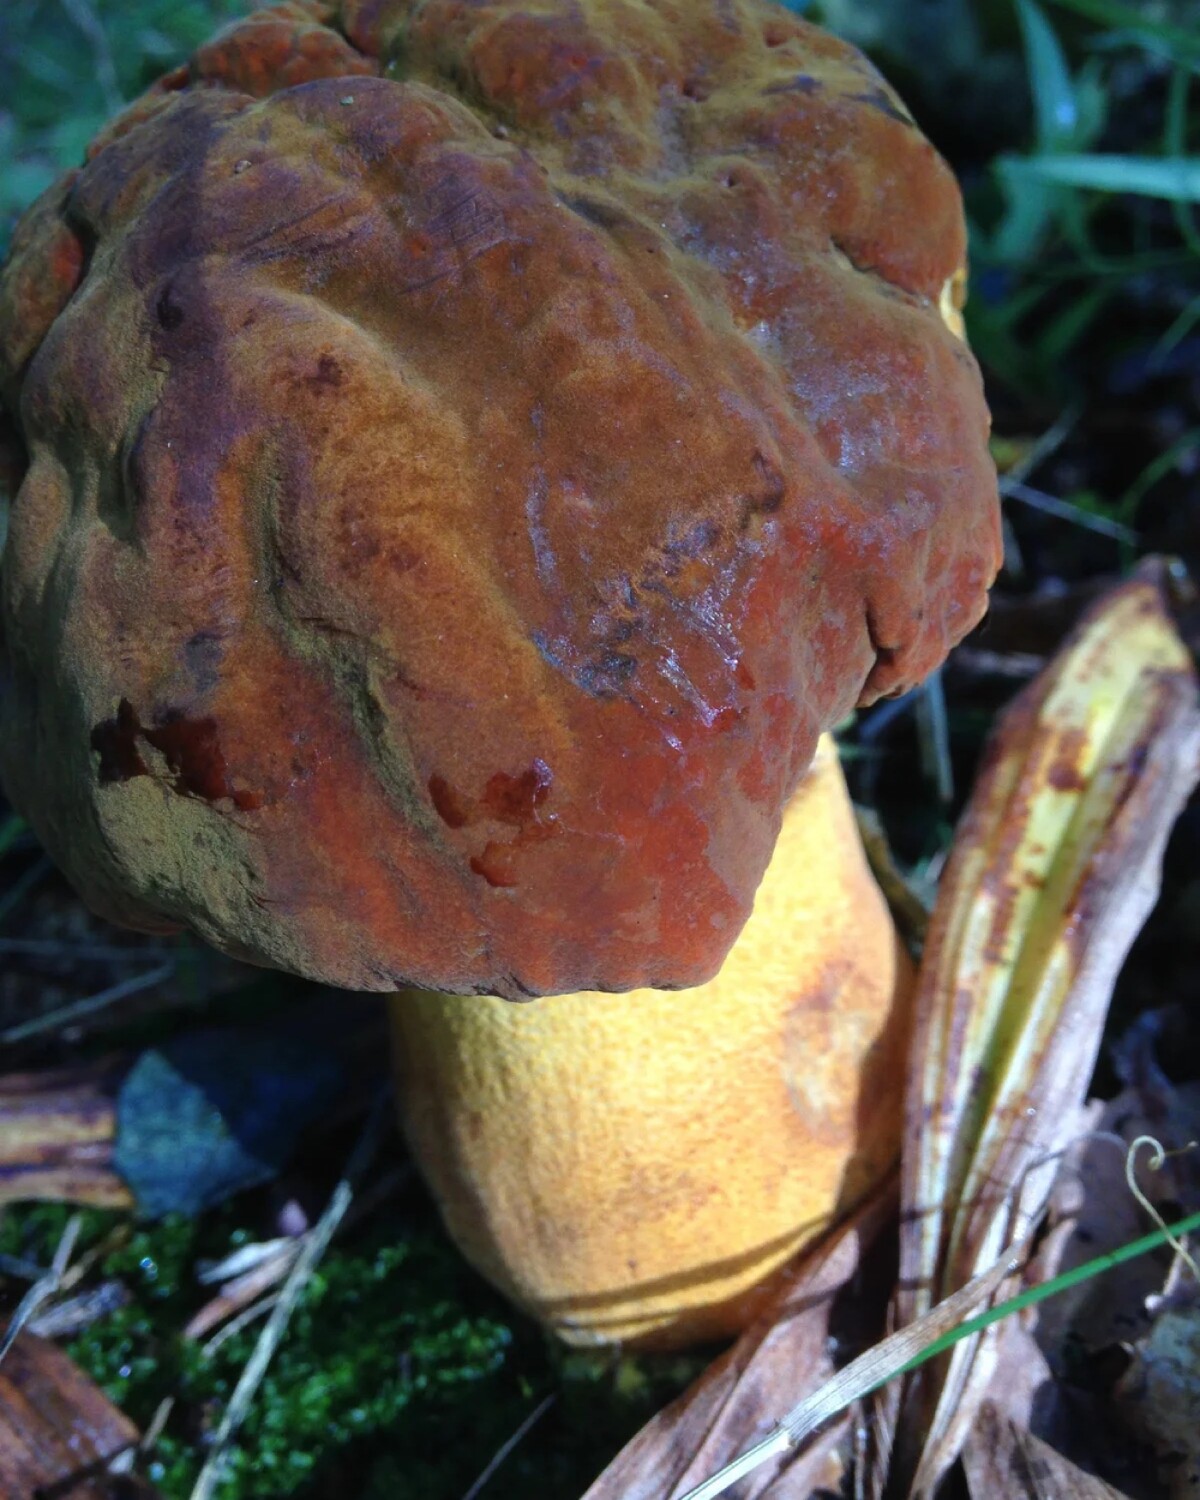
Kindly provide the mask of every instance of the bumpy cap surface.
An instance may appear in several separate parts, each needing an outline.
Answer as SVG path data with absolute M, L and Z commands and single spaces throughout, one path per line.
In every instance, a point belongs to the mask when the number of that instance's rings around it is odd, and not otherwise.
M 21 223 L 0 286 L 0 392 L 22 473 L 4 559 L 0 768 L 11 797 L 93 907 L 151 931 L 185 924 L 230 953 L 356 988 L 421 985 L 505 995 L 698 984 L 713 974 L 741 926 L 817 734 L 853 707 L 918 682 L 979 617 L 999 559 L 997 505 L 978 370 L 955 329 L 965 247 L 959 196 L 949 171 L 869 64 L 851 48 L 756 0 L 347 0 L 279 5 L 227 30 L 118 118 Z

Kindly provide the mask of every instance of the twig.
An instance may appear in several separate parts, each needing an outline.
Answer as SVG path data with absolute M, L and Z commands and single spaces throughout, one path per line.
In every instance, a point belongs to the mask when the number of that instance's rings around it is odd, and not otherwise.
M 1074 401 L 1063 410 L 1053 424 L 1036 439 L 1022 457 L 1006 471 L 1005 478 L 1018 483 L 1025 481 L 1050 457 L 1057 451 L 1078 422 L 1083 410 L 1083 401 Z
M 192 1490 L 190 1500 L 210 1500 L 223 1476 L 228 1454 L 309 1279 L 352 1200 L 355 1181 L 369 1163 L 381 1139 L 389 1116 L 387 1096 L 379 1098 L 344 1173 L 319 1221 L 313 1227 L 280 1293 L 279 1297 L 236 1386 L 215 1435 L 212 1448 Z
M 297 1240 L 304 1236 L 280 1236 L 273 1239 L 240 1246 L 219 1260 L 197 1262 L 196 1279 L 203 1285 L 224 1284 L 238 1280 L 257 1270 L 265 1263 L 283 1258 L 289 1265 L 297 1249 Z
M 944 805 L 950 804 L 954 797 L 954 779 L 950 753 L 948 720 L 941 668 L 932 673 L 924 684 L 916 706 L 916 713 L 921 762 L 926 775 L 933 780 L 939 801 Z
M 202 1307 L 187 1323 L 183 1331 L 184 1337 L 191 1339 L 201 1338 L 226 1319 L 239 1314 L 249 1303 L 254 1302 L 284 1280 L 303 1254 L 311 1230 L 299 1238 L 285 1241 L 273 1256 L 262 1259 L 251 1269 L 227 1281 L 219 1293 Z
M 475 1500 L 490 1479 L 519 1443 L 554 1403 L 557 1397 L 554 1392 L 545 1397 L 533 1411 L 529 1413 L 516 1430 L 496 1451 L 481 1473 L 464 1494 L 463 1500 Z
M 103 962 L 144 961 L 149 957 L 164 958 L 178 952 L 176 948 L 160 944 L 130 944 L 78 943 L 61 940 L 0 937 L 0 953 L 52 958 L 70 962 L 82 960 Z
M 57 1292 L 70 1261 L 82 1223 L 82 1215 L 74 1214 L 66 1225 L 47 1273 L 36 1282 L 23 1297 L 11 1319 L 0 1344 L 0 1363 L 4 1360 L 22 1329 L 36 1313 L 40 1306 Z
M 202 1266 L 198 1278 L 206 1283 L 221 1282 L 221 1291 L 194 1315 L 182 1331 L 186 1338 L 200 1339 L 225 1319 L 232 1317 L 240 1328 L 242 1315 L 250 1301 L 261 1310 L 275 1302 L 275 1297 L 258 1300 L 287 1275 L 312 1229 L 297 1237 L 286 1237 L 237 1250 L 220 1262 Z M 338 1229 L 338 1234 L 349 1229 L 412 1176 L 411 1164 L 407 1163 L 386 1173 L 359 1194 Z M 217 1334 L 203 1349 L 207 1354 L 223 1340 Z
M 201 1355 L 207 1359 L 212 1357 L 224 1343 L 233 1337 L 251 1323 L 277 1305 L 279 1299 L 278 1294 L 271 1293 L 244 1308 L 235 1316 L 229 1319 L 201 1348 Z
M 149 1424 L 138 1442 L 126 1449 L 107 1465 L 107 1473 L 117 1476 L 131 1474 L 136 1463 L 149 1455 L 157 1445 L 175 1404 L 176 1398 L 173 1394 L 161 1399 Z
M 100 1011 L 131 995 L 153 987 L 170 977 L 174 970 L 174 960 L 163 963 L 153 969 L 114 984 L 97 993 L 40 1016 L 0 1033 L 0 1044 L 13 1044 L 76 1022 Z
M 1003 475 L 998 484 L 1002 495 L 1084 528 L 1127 543 L 1136 543 L 1139 535 L 1133 528 L 1105 516 L 1101 516 L 1030 486 L 1022 481 Z

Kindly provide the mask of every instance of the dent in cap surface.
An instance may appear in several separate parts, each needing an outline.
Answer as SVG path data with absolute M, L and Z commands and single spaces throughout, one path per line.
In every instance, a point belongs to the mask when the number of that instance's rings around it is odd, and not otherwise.
M 280 5 L 233 26 L 129 108 L 21 222 L 0 285 L 0 388 L 21 479 L 4 560 L 0 766 L 11 797 L 94 908 L 151 931 L 185 924 L 230 953 L 359 989 L 416 985 L 505 995 L 698 984 L 713 974 L 745 919 L 793 789 L 821 731 L 854 706 L 917 683 L 978 618 L 999 559 L 997 505 L 977 366 L 951 327 L 965 249 L 960 202 L 951 174 L 872 67 L 852 49 L 759 0 L 349 1 Z

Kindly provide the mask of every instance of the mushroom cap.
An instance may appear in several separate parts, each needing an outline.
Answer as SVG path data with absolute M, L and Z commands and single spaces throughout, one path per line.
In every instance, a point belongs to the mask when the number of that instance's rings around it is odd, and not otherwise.
M 481 0 L 303 0 L 261 12 L 220 35 L 128 109 L 21 221 L 0 286 L 0 388 L 24 471 L 2 565 L 0 771 L 11 798 L 94 909 L 146 931 L 186 926 L 236 956 L 359 989 L 419 986 L 505 995 L 697 985 L 713 975 L 741 927 L 817 735 L 854 707 L 914 685 L 979 618 L 1000 557 L 997 498 L 978 368 L 953 328 L 964 259 L 962 209 L 952 174 L 858 52 L 760 0 Z

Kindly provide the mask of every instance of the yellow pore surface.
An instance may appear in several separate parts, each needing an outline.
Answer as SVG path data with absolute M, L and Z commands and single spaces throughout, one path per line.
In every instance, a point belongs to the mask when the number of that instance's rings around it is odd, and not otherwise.
M 521 1003 L 403 991 L 392 1000 L 403 1126 L 454 1238 L 481 1274 L 572 1343 L 631 1341 L 664 1348 L 734 1332 L 754 1315 L 764 1279 L 885 1174 L 898 1152 L 909 973 L 881 895 L 866 866 L 834 747 L 823 738 L 813 767 L 787 807 L 778 843 L 749 920 L 716 979 L 690 991 L 574 994 Z

